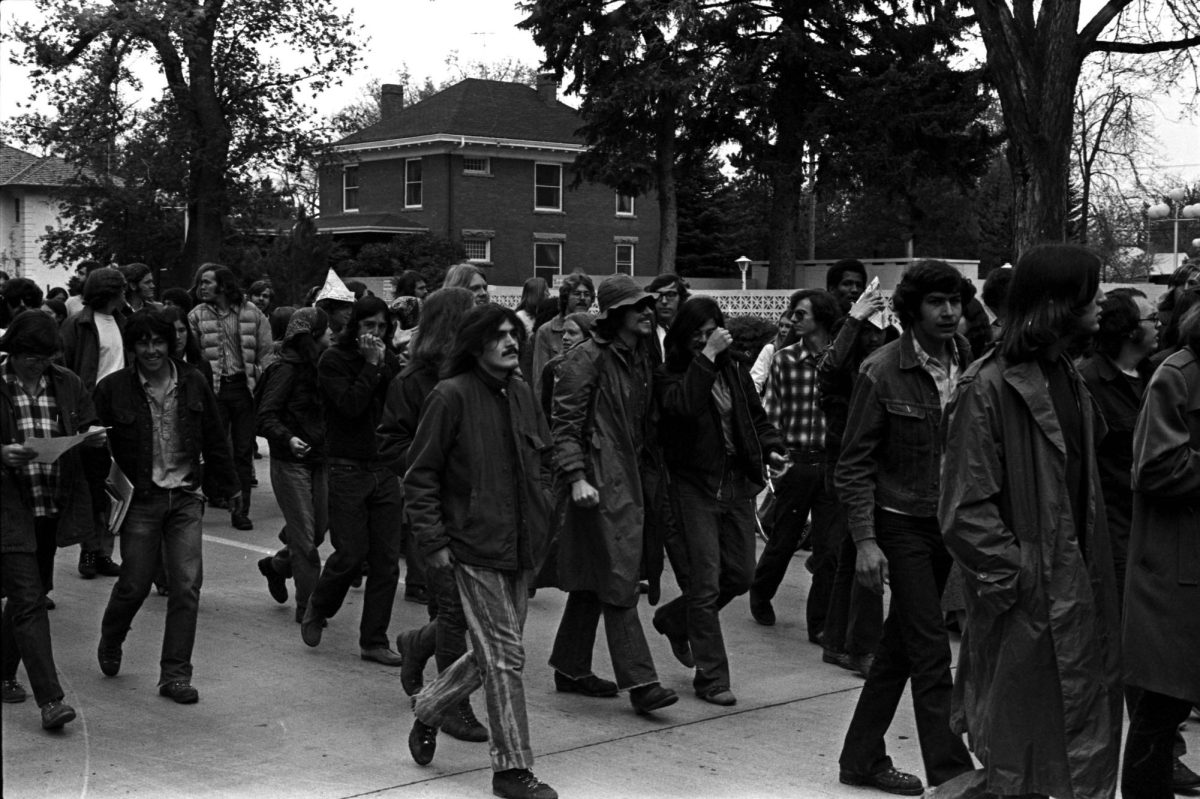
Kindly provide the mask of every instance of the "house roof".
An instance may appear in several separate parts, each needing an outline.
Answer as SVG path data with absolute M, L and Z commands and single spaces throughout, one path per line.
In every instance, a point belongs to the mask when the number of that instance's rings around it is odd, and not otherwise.
M 545 102 L 536 89 L 523 84 L 472 78 L 468 78 L 400 111 L 392 116 L 340 140 L 335 146 L 427 136 L 434 134 L 583 145 L 584 141 L 576 132 L 583 122 L 574 109 L 556 100 Z
M 321 215 L 314 220 L 319 233 L 345 234 L 350 233 L 381 233 L 428 232 L 428 227 L 413 224 L 410 220 L 397 213 L 385 212 Z
M 0 144 L 0 185 L 11 186 L 63 186 L 76 176 L 76 170 L 66 162 L 53 156 L 39 157 L 5 144 Z

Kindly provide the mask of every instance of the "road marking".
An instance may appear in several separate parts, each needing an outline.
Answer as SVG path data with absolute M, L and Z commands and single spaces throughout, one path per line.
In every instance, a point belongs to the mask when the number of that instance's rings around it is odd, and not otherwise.
M 203 540 L 210 543 L 222 544 L 247 550 L 265 555 L 273 555 L 276 550 L 266 548 L 231 539 L 205 534 Z

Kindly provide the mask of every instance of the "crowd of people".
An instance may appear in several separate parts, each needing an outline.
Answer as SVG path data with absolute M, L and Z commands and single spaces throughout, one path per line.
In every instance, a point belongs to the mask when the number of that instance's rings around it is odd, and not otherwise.
M 533 774 L 534 746 L 525 702 L 523 633 L 529 597 L 551 587 L 567 593 L 550 658 L 555 690 L 591 699 L 627 695 L 635 714 L 659 713 L 680 700 L 659 678 L 638 610 L 643 595 L 655 609 L 650 624 L 692 676 L 697 700 L 725 707 L 738 703 L 720 611 L 743 594 L 758 625 L 776 624 L 775 596 L 797 551 L 807 550 L 806 633 L 826 662 L 865 678 L 839 757 L 840 782 L 900 795 L 1112 798 L 1119 782 L 1126 799 L 1161 799 L 1200 782 L 1182 761 L 1179 728 L 1200 699 L 1200 262 L 1184 265 L 1155 305 L 1138 289 L 1100 290 L 1100 258 L 1082 246 L 1045 244 L 989 275 L 981 290 L 944 261 L 913 262 L 888 300 L 855 259 L 835 263 L 822 290 L 795 290 L 772 338 L 754 352 L 740 347 L 719 304 L 668 272 L 644 286 L 628 275 L 565 275 L 554 298 L 544 279 L 528 280 L 516 311 L 490 301 L 486 274 L 471 263 L 452 266 L 436 291 L 415 271 L 398 275 L 391 303 L 331 272 L 298 308 L 276 306 L 269 281 L 244 286 L 227 266 L 202 264 L 191 288 L 157 292 L 149 266 L 80 265 L 78 295 L 57 302 L 20 277 L 0 287 L 0 418 L 3 448 L 3 702 L 27 699 L 16 670 L 23 661 L 46 730 L 60 729 L 75 717 L 56 678 L 48 617 L 56 549 L 79 545 L 79 575 L 116 577 L 101 624 L 96 656 L 103 675 L 118 675 L 131 623 L 154 587 L 167 598 L 158 692 L 182 705 L 199 701 L 191 670 L 202 578 L 202 523 L 206 505 L 228 509 L 231 526 L 251 530 L 257 436 L 267 440 L 273 498 L 284 518 L 280 550 L 256 563 L 275 602 L 294 600 L 300 640 L 315 648 L 353 586 L 364 587 L 358 640 L 362 659 L 397 668 L 414 716 L 407 747 L 418 765 L 433 761 L 439 733 L 488 745 L 497 796 L 551 799 L 558 794 Z M 925 780 L 894 765 L 884 742 L 906 687 L 910 688 Z M 403 562 L 406 599 L 428 605 L 428 624 L 388 637 Z M 45 464 L 30 439 L 77 435 L 81 444 Z M 602 619 L 614 679 L 597 675 L 591 656 Z M 962 635 L 957 670 L 952 672 L 951 634 Z M 470 700 L 482 688 L 483 722 Z M 757 530 L 768 538 L 756 560 Z

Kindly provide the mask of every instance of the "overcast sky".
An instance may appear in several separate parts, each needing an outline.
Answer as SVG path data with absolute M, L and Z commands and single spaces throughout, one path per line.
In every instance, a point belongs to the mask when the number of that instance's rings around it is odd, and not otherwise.
M 360 71 L 344 78 L 343 85 L 327 92 L 317 101 L 321 114 L 328 114 L 354 100 L 372 78 L 391 82 L 405 66 L 418 82 L 428 75 L 437 81 L 446 76 L 445 58 L 457 50 L 461 64 L 476 61 L 491 63 L 513 58 L 536 67 L 541 55 L 528 33 L 515 29 L 523 14 L 509 0 L 333 0 L 342 11 L 353 11 L 356 21 L 364 26 L 367 42 Z M 1200 181 L 1200 121 L 1179 121 L 1181 93 L 1160 98 L 1161 113 L 1158 134 L 1163 146 L 1160 154 L 1145 153 L 1142 168 L 1192 182 Z M 6 119 L 16 111 L 16 103 L 27 96 L 29 88 L 25 74 L 8 63 L 9 48 L 6 40 L 0 46 L 0 118 Z M 0 18 L 5 32 L 13 19 L 30 19 L 34 14 L 33 0 L 0 0 Z M 1099 0 L 1085 0 L 1085 9 L 1096 6 Z

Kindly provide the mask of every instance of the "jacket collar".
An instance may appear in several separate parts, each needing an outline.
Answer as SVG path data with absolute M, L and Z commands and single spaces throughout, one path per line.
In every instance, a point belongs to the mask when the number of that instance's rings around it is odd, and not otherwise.
M 1047 438 L 1051 441 L 1062 456 L 1066 456 L 1066 444 L 1039 361 L 1035 359 L 1019 363 L 1006 362 L 1003 374 L 1005 380 L 1021 397 L 1028 408 L 1035 422 Z M 1068 372 L 1072 379 L 1076 379 L 1076 373 L 1066 356 L 1059 356 L 1065 361 Z M 1081 407 L 1083 397 L 1081 391 Z
M 923 368 L 921 360 L 917 353 L 913 334 L 910 328 L 901 333 L 899 341 L 899 368 L 906 369 Z M 970 350 L 970 346 L 965 337 L 956 333 L 953 342 L 956 349 L 959 369 L 963 371 L 972 360 Z

